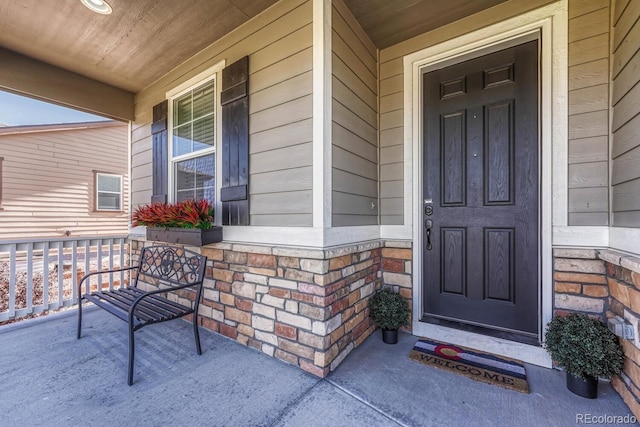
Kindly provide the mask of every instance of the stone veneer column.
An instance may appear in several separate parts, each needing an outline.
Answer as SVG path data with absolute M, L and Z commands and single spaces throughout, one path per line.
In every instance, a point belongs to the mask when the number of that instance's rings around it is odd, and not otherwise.
M 606 313 L 606 317 L 620 316 L 628 321 L 635 327 L 635 340 L 621 340 L 624 349 L 625 361 L 623 371 L 611 380 L 615 390 L 620 394 L 635 416 L 640 418 L 640 293 L 640 259 L 629 255 L 610 250 L 600 250 L 598 256 L 606 263 L 607 279 L 610 292 L 609 303 L 609 308 Z

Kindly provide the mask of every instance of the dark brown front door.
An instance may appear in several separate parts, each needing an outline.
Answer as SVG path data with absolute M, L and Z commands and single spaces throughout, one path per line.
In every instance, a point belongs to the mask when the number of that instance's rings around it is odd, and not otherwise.
M 538 175 L 538 41 L 533 41 L 424 74 L 424 199 L 423 203 L 424 263 L 424 320 L 441 320 L 505 331 L 532 337 L 538 337 L 538 292 L 539 287 L 538 248 L 539 187 Z

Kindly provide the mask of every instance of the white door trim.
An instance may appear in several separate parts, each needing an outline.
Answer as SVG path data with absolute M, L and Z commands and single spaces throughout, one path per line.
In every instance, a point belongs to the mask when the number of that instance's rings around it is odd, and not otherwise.
M 541 331 L 551 318 L 553 308 L 552 293 L 552 225 L 567 226 L 567 142 L 568 128 L 567 83 L 568 77 L 567 54 L 567 0 L 560 1 L 411 54 L 404 57 L 404 99 L 405 175 L 410 175 L 413 188 L 405 189 L 410 197 L 405 197 L 405 215 L 409 212 L 413 225 L 413 334 L 442 339 L 454 344 L 465 345 L 519 359 L 529 363 L 550 367 L 551 359 L 542 348 L 446 328 L 417 321 L 422 317 L 422 272 L 423 242 L 421 224 L 421 203 L 414 205 L 422 200 L 422 178 L 423 174 L 422 153 L 422 72 L 428 69 L 442 67 L 454 61 L 495 51 L 515 40 L 537 31 L 541 32 L 541 76 L 540 101 L 541 115 L 540 153 L 541 207 L 540 218 L 541 242 L 540 253 L 542 289 L 540 305 Z

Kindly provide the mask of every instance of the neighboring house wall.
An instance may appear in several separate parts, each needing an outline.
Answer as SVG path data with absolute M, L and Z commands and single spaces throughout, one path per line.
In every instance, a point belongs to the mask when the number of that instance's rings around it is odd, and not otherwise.
M 609 225 L 609 199 L 608 195 L 609 177 L 608 163 L 609 147 L 609 20 L 610 13 L 609 0 L 597 0 L 593 1 L 569 0 L 569 48 L 568 52 L 569 74 L 569 114 L 568 219 L 569 225 Z
M 635 0 L 621 0 L 616 2 L 613 20 L 613 64 L 612 71 L 613 87 L 611 104 L 612 108 L 612 128 L 613 137 L 611 154 L 612 158 L 612 197 L 613 225 L 625 227 L 640 227 L 640 166 L 640 83 L 640 22 L 640 2 Z
M 332 6 L 332 93 L 333 97 L 332 110 L 332 226 L 373 225 L 378 223 L 378 110 L 377 49 L 355 19 L 342 0 L 335 0 Z
M 403 208 L 404 164 L 403 160 L 404 148 L 403 57 L 409 54 L 478 29 L 513 17 L 552 2 L 548 0 L 518 1 L 511 0 L 494 7 L 400 43 L 380 51 L 380 131 L 380 198 L 381 224 L 386 225 L 403 224 Z
M 135 120 L 132 133 L 132 207 L 150 202 L 152 181 L 151 129 L 152 107 L 166 99 L 166 92 L 224 59 L 228 65 L 249 54 L 250 162 L 250 225 L 293 226 L 312 226 L 312 213 L 312 1 L 293 0 L 280 2 L 202 51 L 147 88 L 136 95 Z
M 68 231 L 71 236 L 112 235 L 124 235 L 128 233 L 128 125 L 116 122 L 99 123 L 16 127 L 0 129 L 0 152 L 3 158 L 2 167 L 2 197 L 0 215 L 0 238 L 9 240 L 42 237 L 62 237 Z M 123 184 L 122 211 L 95 211 L 95 171 L 121 175 Z

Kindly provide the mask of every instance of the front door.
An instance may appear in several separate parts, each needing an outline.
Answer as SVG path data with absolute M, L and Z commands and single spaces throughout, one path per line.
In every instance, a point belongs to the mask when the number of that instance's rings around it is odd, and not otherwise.
M 536 40 L 424 74 L 424 157 L 423 246 L 424 308 L 423 320 L 477 326 L 480 330 L 503 331 L 530 339 L 538 338 L 539 252 L 538 75 L 538 41 Z

